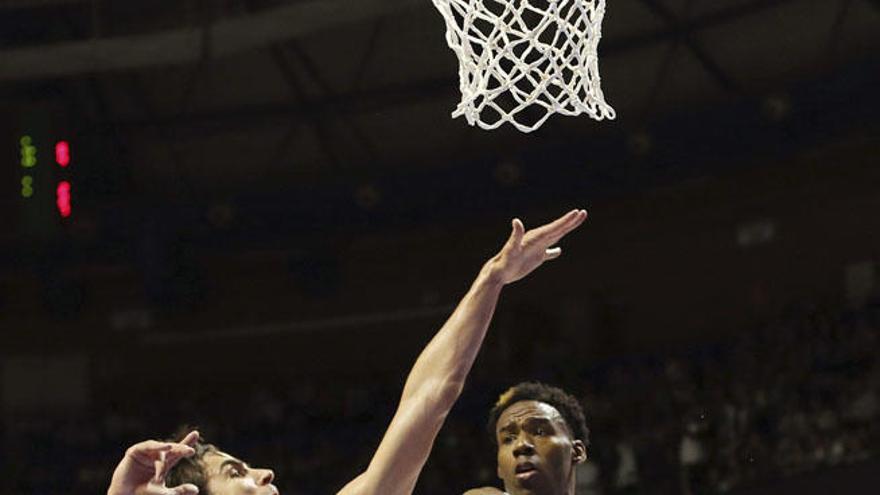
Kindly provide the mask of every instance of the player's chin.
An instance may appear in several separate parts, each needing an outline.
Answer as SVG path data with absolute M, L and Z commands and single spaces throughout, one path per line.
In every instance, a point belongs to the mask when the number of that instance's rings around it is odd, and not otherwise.
M 519 488 L 521 493 L 545 493 L 544 487 L 546 481 L 538 470 L 515 476 L 515 485 Z

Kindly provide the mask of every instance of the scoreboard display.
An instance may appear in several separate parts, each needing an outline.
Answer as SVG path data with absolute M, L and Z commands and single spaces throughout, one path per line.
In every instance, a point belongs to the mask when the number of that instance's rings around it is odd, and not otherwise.
M 69 141 L 65 140 L 41 143 L 29 134 L 23 134 L 18 139 L 20 151 L 21 196 L 26 203 L 36 197 L 40 198 L 51 192 L 53 185 L 55 193 L 54 199 L 57 212 L 61 218 L 69 218 L 72 214 L 71 191 L 71 184 L 68 169 L 71 164 L 71 146 Z M 53 169 L 49 174 L 41 173 L 46 169 Z M 42 169 L 37 169 L 37 165 L 42 165 Z M 40 194 L 36 194 L 37 189 L 41 189 Z M 45 178 L 49 180 L 39 180 Z
M 11 182 L 5 189 L 3 201 L 5 207 L 3 237 L 13 236 L 18 239 L 47 239 L 58 235 L 76 214 L 77 190 L 76 172 L 78 164 L 76 140 L 66 128 L 64 114 L 49 107 L 39 107 L 7 112 L 13 116 L 13 120 L 2 123 L 0 143 L 3 147 L 3 166 L 7 172 L 1 175 Z

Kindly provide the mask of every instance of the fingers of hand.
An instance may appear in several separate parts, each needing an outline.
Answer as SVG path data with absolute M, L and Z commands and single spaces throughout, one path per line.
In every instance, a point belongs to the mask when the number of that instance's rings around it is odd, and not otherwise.
M 585 210 L 579 210 L 577 214 L 571 223 L 567 225 L 565 229 L 561 233 L 553 242 L 556 242 L 563 237 L 583 224 L 586 220 L 588 215 Z
M 164 459 L 159 459 L 154 462 L 154 475 L 152 481 L 153 483 L 160 484 L 163 482 L 163 477 L 162 473 L 164 468 Z
M 584 210 L 574 210 L 574 211 L 566 215 L 563 222 L 561 222 L 551 231 L 555 234 L 564 235 L 576 228 L 584 222 L 587 216 L 587 212 Z
M 165 453 L 167 458 L 169 462 L 173 460 L 175 462 L 181 458 L 191 456 L 195 454 L 195 449 L 189 445 L 179 444 L 175 444 L 172 448 Z
M 582 224 L 587 219 L 587 212 L 584 210 L 574 210 L 557 220 L 534 231 L 535 237 L 547 245 L 554 244 L 567 234 Z
M 172 468 L 182 459 L 190 456 L 194 454 L 194 450 L 189 447 L 180 447 L 180 450 L 172 451 L 167 454 L 163 463 L 163 471 L 162 475 L 163 479 Z
M 164 486 L 164 481 L 167 474 L 170 469 L 180 458 L 164 452 L 160 454 L 160 458 L 155 463 L 155 471 L 153 481 Z
M 528 233 L 537 238 L 544 238 L 549 236 L 556 235 L 568 227 L 576 218 L 576 211 L 572 211 L 554 221 L 534 229 Z
M 127 454 L 137 462 L 144 465 L 148 466 L 165 454 L 170 459 L 175 463 L 181 458 L 193 455 L 195 451 L 191 446 L 177 443 L 163 442 L 148 440 L 134 445 L 128 449 Z M 197 435 L 191 439 L 192 433 L 184 439 L 191 443 L 195 443 L 198 439 L 197 432 L 192 432 Z
M 166 442 L 161 442 L 153 440 L 148 440 L 134 445 L 129 450 L 130 453 L 135 454 L 156 456 L 159 452 L 168 451 L 173 447 L 173 444 Z
M 563 215 L 557 219 L 543 226 L 542 229 L 545 229 L 549 231 L 556 231 L 564 228 L 576 220 L 581 214 L 582 210 L 575 209 Z
M 550 260 L 557 258 L 562 254 L 562 252 L 561 248 L 557 247 L 549 249 L 548 248 L 545 252 L 545 259 Z
M 126 455 L 138 464 L 149 467 L 162 453 L 170 451 L 173 447 L 173 443 L 161 442 L 151 440 L 136 444 L 128 449 Z
M 525 229 L 523 224 L 521 220 L 517 218 L 512 220 L 512 231 L 508 243 L 509 246 L 517 246 L 521 244 Z
M 180 442 L 181 444 L 192 447 L 199 441 L 200 435 L 197 430 L 193 430 L 186 435 Z
M 180 459 L 191 456 L 195 454 L 195 450 L 193 447 L 199 439 L 199 435 L 198 431 L 192 431 L 184 437 L 180 443 L 172 444 L 172 448 L 165 452 L 165 464 L 164 468 L 166 472 L 175 466 Z

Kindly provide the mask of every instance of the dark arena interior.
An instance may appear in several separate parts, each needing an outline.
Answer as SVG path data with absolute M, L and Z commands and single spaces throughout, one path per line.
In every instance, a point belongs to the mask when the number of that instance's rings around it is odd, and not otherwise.
M 519 381 L 537 380 L 562 387 L 581 400 L 591 434 L 587 462 L 577 466 L 576 495 L 849 494 L 872 492 L 880 481 L 880 348 L 880 0 L 608 0 L 598 52 L 604 95 L 618 113 L 614 121 L 556 115 L 531 134 L 505 126 L 488 132 L 449 116 L 460 98 L 456 55 L 446 45 L 444 21 L 430 0 L 3 0 L 0 4 L 0 336 L 0 495 L 83 495 L 107 492 L 112 472 L 129 446 L 142 440 L 169 438 L 186 425 L 197 426 L 204 439 L 274 472 L 274 483 L 284 495 L 333 494 L 366 468 L 395 410 L 408 370 L 486 262 L 509 237 L 511 218 L 534 228 L 575 207 L 589 210 L 587 223 L 560 243 L 564 255 L 504 290 L 484 344 L 419 477 L 416 494 L 449 495 L 484 486 L 501 487 L 486 416 L 501 392 Z

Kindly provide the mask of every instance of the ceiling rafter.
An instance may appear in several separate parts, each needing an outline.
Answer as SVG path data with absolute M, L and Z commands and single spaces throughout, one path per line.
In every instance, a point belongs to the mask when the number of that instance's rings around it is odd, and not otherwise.
M 299 115 L 308 122 L 318 138 L 318 142 L 323 154 L 327 156 L 334 168 L 338 169 L 342 162 L 334 150 L 334 140 L 326 124 L 323 120 L 320 111 L 307 111 Z M 302 105 L 311 107 L 307 96 L 295 73 L 296 72 L 290 64 L 283 48 L 279 45 L 274 44 L 269 48 L 272 58 L 288 85 Z M 279 152 L 281 152 L 286 148 L 282 148 Z M 295 125 L 295 121 L 290 124 Z
M 86 73 L 185 64 L 198 60 L 203 50 L 203 36 L 200 31 L 187 26 L 148 34 L 14 48 L 0 51 L 0 80 L 28 80 L 79 75 Z M 221 57 L 236 54 L 329 29 L 373 19 L 391 12 L 396 12 L 423 5 L 424 0 L 312 0 L 305 0 L 288 5 L 262 10 L 249 15 L 221 19 L 210 26 L 214 55 Z
M 194 182 L 186 171 L 177 142 L 170 128 L 163 126 L 150 126 L 165 146 L 174 172 L 179 180 L 179 184 L 183 189 L 182 193 L 190 198 L 195 197 L 196 188 Z M 128 83 L 124 87 L 131 101 L 140 108 L 143 113 L 155 118 L 157 113 L 149 92 L 138 74 L 128 74 Z
M 97 74 L 90 74 L 81 79 L 88 99 L 94 106 L 95 115 L 87 125 L 94 125 L 99 122 L 113 121 L 114 117 L 106 90 L 102 86 Z M 116 127 L 112 126 L 103 127 L 109 134 L 116 151 L 123 154 L 128 152 L 128 143 Z M 63 24 L 69 32 L 76 36 L 82 35 L 86 28 L 79 25 L 68 13 L 63 13 Z M 79 111 L 76 115 L 88 115 L 89 112 Z M 93 30 L 95 27 L 94 22 L 97 16 L 93 16 Z M 75 98 L 68 99 L 75 104 Z
M 379 88 L 350 93 L 335 95 L 320 101 L 291 104 L 266 104 L 242 106 L 229 110 L 207 111 L 180 116 L 159 116 L 143 119 L 127 119 L 109 123 L 123 128 L 160 126 L 167 127 L 179 127 L 202 126 L 213 123 L 229 123 L 236 127 L 249 123 L 270 124 L 278 121 L 273 119 L 307 118 L 310 113 L 320 112 L 337 115 L 350 115 L 386 109 L 392 107 L 424 101 L 429 101 L 441 96 L 454 96 L 457 91 L 457 80 L 453 77 L 442 77 L 419 81 L 390 85 Z
M 683 43 L 701 64 L 704 69 L 710 74 L 724 90 L 734 92 L 742 92 L 739 86 L 735 81 L 706 50 L 703 45 L 694 39 L 692 29 L 686 29 L 676 14 L 658 0 L 638 0 L 668 25 L 674 33 L 674 37 Z
M 805 0 L 752 0 L 752 1 L 712 12 L 681 23 L 676 27 L 668 26 L 641 34 L 625 37 L 617 40 L 613 39 L 604 40 L 600 46 L 601 54 L 610 55 L 638 49 L 649 44 L 659 42 L 673 38 L 681 33 L 687 34 L 722 25 L 765 12 L 770 9 L 783 6 L 787 4 L 804 1 Z
M 378 39 L 386 24 L 386 19 L 382 17 L 372 24 L 370 33 L 367 41 L 365 50 L 360 63 L 353 77 L 351 88 L 352 92 L 362 88 L 363 81 L 376 50 Z
M 0 10 L 18 10 L 38 8 L 53 6 L 77 4 L 92 2 L 94 0 L 5 0 L 0 3 Z
M 843 28 L 853 3 L 853 0 L 840 0 L 838 10 L 835 16 L 830 30 L 827 56 L 829 63 L 833 63 L 838 51 L 843 34 Z
M 161 116 L 157 119 L 133 119 L 111 123 L 125 127 L 134 127 L 158 125 L 184 127 L 199 124 L 224 122 L 234 126 L 282 117 L 288 118 L 292 116 L 304 119 L 311 112 L 342 114 L 354 114 L 454 95 L 458 83 L 454 75 L 447 76 L 341 94 L 305 104 L 271 105 L 252 105 L 230 110 L 207 111 L 177 119 L 170 116 Z M 653 31 L 624 38 L 604 40 L 600 48 L 600 56 L 605 57 L 617 56 L 629 51 L 663 41 L 673 41 L 692 32 L 717 26 L 759 14 L 764 11 L 801 0 L 755 0 L 750 2 L 717 11 Z
M 325 97 L 331 97 L 337 94 L 330 84 L 321 74 L 317 64 L 296 41 L 292 41 L 287 44 L 300 62 L 307 73 L 315 83 L 324 93 Z M 344 115 L 340 115 L 343 124 L 347 126 L 367 155 L 370 161 L 375 161 L 377 156 L 377 151 L 366 135 L 352 120 Z
M 200 19 L 202 39 L 201 46 L 201 56 L 191 66 L 184 84 L 180 102 L 177 106 L 181 115 L 188 112 L 192 107 L 196 92 L 196 87 L 199 79 L 199 75 L 205 70 L 212 58 L 213 34 L 210 28 L 214 21 L 213 12 L 209 7 L 199 3 L 198 14 Z
M 638 116 L 637 121 L 641 127 L 650 117 L 659 99 L 663 85 L 667 81 L 677 54 L 680 48 L 681 43 L 681 39 L 678 38 L 671 41 L 659 65 L 652 85 Z M 685 20 L 689 18 L 692 7 L 695 0 L 687 0 L 684 9 L 685 14 L 684 16 Z

